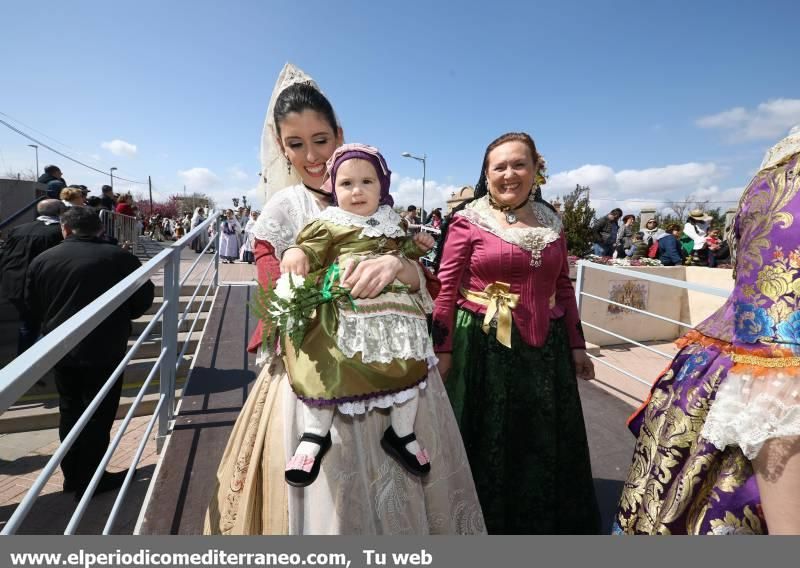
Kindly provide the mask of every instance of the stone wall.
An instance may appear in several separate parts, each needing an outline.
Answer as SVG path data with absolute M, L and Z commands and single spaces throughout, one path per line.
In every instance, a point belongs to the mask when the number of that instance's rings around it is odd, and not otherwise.
M 722 305 L 726 298 L 629 277 L 624 275 L 595 270 L 590 265 L 584 269 L 584 292 L 644 310 L 681 322 L 697 325 Z M 640 342 L 657 341 L 672 341 L 684 333 L 686 328 L 677 324 L 661 320 L 584 296 L 581 301 L 581 317 L 584 322 Z M 630 271 L 641 272 L 704 285 L 729 291 L 733 289 L 732 270 L 677 266 L 679 267 L 629 267 Z M 592 328 L 587 325 L 584 329 L 587 342 L 597 346 L 620 345 L 626 341 Z

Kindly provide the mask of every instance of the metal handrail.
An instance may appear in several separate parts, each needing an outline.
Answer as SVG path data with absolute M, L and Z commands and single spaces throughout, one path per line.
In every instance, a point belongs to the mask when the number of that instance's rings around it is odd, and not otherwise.
M 146 391 L 165 357 L 167 350 L 164 347 L 144 382 L 140 388 L 134 401 L 129 409 L 114 438 L 110 443 L 80 501 L 68 524 L 64 534 L 74 534 L 85 511 L 98 486 L 107 466 L 118 447 L 127 428 L 134 415 L 136 409 L 145 395 Z
M 196 325 L 211 289 L 216 287 L 215 286 L 213 281 L 209 283 L 204 296 L 196 313 L 191 326 L 188 332 L 181 351 L 177 358 L 176 365 L 176 372 L 181 363 L 189 344 Z M 216 270 L 213 277 L 217 277 L 217 271 Z M 201 282 L 198 286 L 203 283 Z
M 159 421 L 159 442 L 166 434 L 175 409 L 175 376 L 177 365 L 169 364 L 170 359 L 179 364 L 189 343 L 185 343 L 179 359 L 177 352 L 177 326 L 180 291 L 179 281 L 181 251 L 213 223 L 218 223 L 219 214 L 215 213 L 178 242 L 167 248 L 50 333 L 0 371 L 0 412 L 5 411 L 37 381 L 125 301 L 129 298 L 159 269 L 164 269 L 164 302 L 50 459 L 3 529 L 1 534 L 14 534 L 30 511 L 46 483 L 136 352 L 160 320 L 162 326 L 161 351 L 94 474 L 67 527 L 65 534 L 74 533 L 104 472 L 156 373 L 160 371 L 160 397 L 115 502 L 104 530 L 104 535 L 110 532 L 133 477 L 134 472 L 157 420 Z M 211 289 L 218 286 L 218 268 L 200 305 L 201 310 Z M 196 287 L 194 297 L 205 283 L 205 275 Z M 215 258 L 219 249 L 217 243 Z
M 663 285 L 699 292 L 719 297 L 727 298 L 731 293 L 724 289 L 697 284 L 620 267 L 603 265 L 589 261 L 582 260 L 577 263 L 577 274 L 575 290 L 579 313 L 581 308 L 583 298 L 586 297 L 612 305 L 618 306 L 633 312 L 689 328 L 695 326 L 630 306 L 583 291 L 585 276 L 584 272 L 587 268 L 626 276 L 630 278 L 648 281 Z M 582 325 L 617 338 L 647 350 L 667 359 L 672 359 L 673 356 L 625 336 L 602 328 L 598 326 L 582 320 Z M 646 386 L 651 386 L 652 382 L 621 368 L 590 353 L 586 353 L 590 358 Z
M 33 201 L 28 204 L 5 219 L 0 222 L 0 230 L 4 229 L 8 225 L 15 221 L 19 217 L 27 212 L 48 196 L 44 195 L 39 197 L 38 197 Z

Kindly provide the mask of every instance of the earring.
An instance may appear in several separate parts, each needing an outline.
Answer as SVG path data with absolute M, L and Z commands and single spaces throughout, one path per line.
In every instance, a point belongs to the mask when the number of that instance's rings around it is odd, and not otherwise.
M 287 174 L 291 174 L 291 170 L 292 166 L 291 162 L 288 157 L 289 156 L 286 156 L 287 172 Z

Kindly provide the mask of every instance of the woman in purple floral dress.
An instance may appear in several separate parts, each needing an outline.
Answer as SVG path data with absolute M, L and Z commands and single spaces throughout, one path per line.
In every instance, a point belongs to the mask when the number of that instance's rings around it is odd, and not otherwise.
M 800 534 L 800 132 L 796 129 L 768 152 L 761 167 L 743 194 L 729 240 L 736 243 L 735 287 L 726 304 L 678 342 L 682 348 L 663 375 L 656 382 L 646 403 L 631 418 L 628 425 L 638 438 L 616 516 L 613 532 L 628 534 Z

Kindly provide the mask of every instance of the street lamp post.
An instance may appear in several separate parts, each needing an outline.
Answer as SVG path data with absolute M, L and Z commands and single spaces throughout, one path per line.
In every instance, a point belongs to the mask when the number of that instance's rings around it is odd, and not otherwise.
M 27 145 L 35 149 L 35 166 L 36 168 L 34 177 L 34 181 L 37 181 L 39 176 L 39 170 L 38 149 L 38 145 L 32 144 Z
M 110 170 L 110 184 L 113 191 L 114 176 L 113 172 L 119 168 L 116 167 L 111 167 Z
M 425 192 L 426 170 L 426 154 L 420 157 L 413 155 L 408 152 L 403 152 L 401 155 L 404 157 L 411 158 L 416 160 L 422 162 L 423 167 L 422 188 L 421 220 L 424 225 L 425 219 Z

